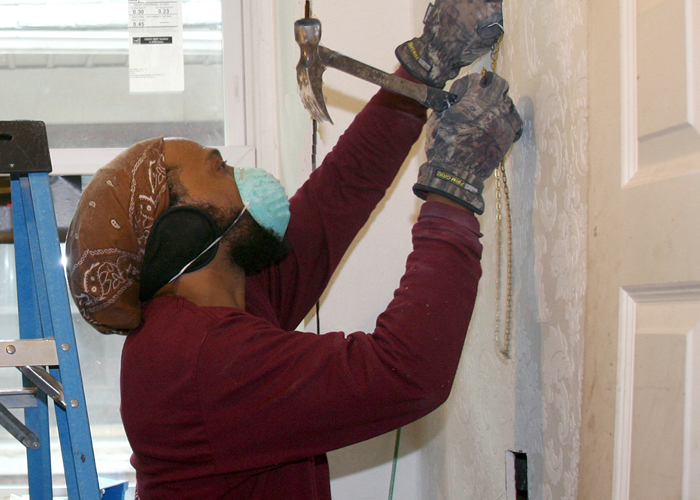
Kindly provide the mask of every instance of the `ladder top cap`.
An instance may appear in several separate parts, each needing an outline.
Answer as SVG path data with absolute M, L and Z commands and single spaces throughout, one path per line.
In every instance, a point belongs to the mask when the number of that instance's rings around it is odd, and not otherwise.
M 0 121 L 0 174 L 5 174 L 39 172 L 52 172 L 45 122 L 39 121 L 25 121 Z

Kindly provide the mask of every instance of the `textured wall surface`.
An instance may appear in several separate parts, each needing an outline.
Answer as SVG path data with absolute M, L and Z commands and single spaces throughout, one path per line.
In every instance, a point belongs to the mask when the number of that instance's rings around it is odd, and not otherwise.
M 521 451 L 528 453 L 530 499 L 571 499 L 576 497 L 581 395 L 582 340 L 586 266 L 587 99 L 586 2 L 579 0 L 540 0 L 532 2 L 510 1 L 504 5 L 506 34 L 497 71 L 511 82 L 511 94 L 525 120 L 526 132 L 511 154 L 508 169 L 513 219 L 513 268 L 514 331 L 512 360 L 506 360 L 498 353 L 495 342 L 496 278 L 496 255 L 494 182 L 486 186 L 492 194 L 482 221 L 485 249 L 484 272 L 476 311 L 454 391 L 447 404 L 424 422 L 435 436 L 424 455 L 424 498 L 457 499 L 469 498 L 494 499 L 504 498 L 506 450 Z

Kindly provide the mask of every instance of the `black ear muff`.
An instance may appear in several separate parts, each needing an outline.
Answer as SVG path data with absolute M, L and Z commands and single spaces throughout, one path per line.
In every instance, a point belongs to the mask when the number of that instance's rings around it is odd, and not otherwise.
M 147 240 L 141 274 L 139 299 L 143 302 L 151 299 L 156 292 L 165 285 L 214 241 L 219 236 L 219 231 L 213 219 L 206 213 L 198 208 L 186 206 L 178 206 L 166 210 L 156 221 Z M 218 247 L 218 243 L 189 266 L 186 272 L 193 272 L 209 264 L 216 254 Z

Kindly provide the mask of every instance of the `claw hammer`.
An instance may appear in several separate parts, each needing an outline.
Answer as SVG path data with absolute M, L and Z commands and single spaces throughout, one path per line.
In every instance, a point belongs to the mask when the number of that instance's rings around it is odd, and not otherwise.
M 301 55 L 297 68 L 297 81 L 302 102 L 313 118 L 320 122 L 327 121 L 332 122 L 327 110 L 323 93 L 322 75 L 327 67 L 331 67 L 410 98 L 438 112 L 445 110 L 459 100 L 457 95 L 419 83 L 412 82 L 380 70 L 338 53 L 320 45 L 321 33 L 321 24 L 319 20 L 311 18 L 304 18 L 295 22 L 295 37 L 301 51 Z

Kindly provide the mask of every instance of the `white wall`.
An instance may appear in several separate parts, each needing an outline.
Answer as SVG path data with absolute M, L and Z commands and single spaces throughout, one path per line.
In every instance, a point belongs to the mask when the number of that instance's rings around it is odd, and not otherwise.
M 389 193 L 343 263 L 330 288 L 322 300 L 320 318 L 322 331 L 342 330 L 348 332 L 359 330 L 372 331 L 376 318 L 389 302 L 404 270 L 406 256 L 411 250 L 410 230 L 420 204 L 410 190 L 416 174 L 421 147 L 417 146 Z M 379 2 L 364 0 L 349 3 L 340 1 L 314 0 L 313 5 L 314 16 L 321 20 L 323 28 L 322 45 L 389 72 L 397 69 L 398 63 L 393 53 L 396 46 L 414 35 L 412 7 L 402 0 Z M 329 454 L 334 500 L 384 499 L 388 497 L 395 440 L 395 434 L 391 433 L 369 441 Z M 329 151 L 355 115 L 376 91 L 377 87 L 334 70 L 327 70 L 324 76 L 324 92 L 328 101 L 328 108 L 335 125 L 321 125 L 319 131 L 319 160 Z M 401 452 L 393 498 L 405 500 L 417 500 L 422 498 L 419 486 L 422 450 L 428 441 L 423 435 L 423 426 L 419 423 L 402 429 Z M 310 318 L 308 328 L 315 328 L 315 318 Z
M 505 360 L 497 351 L 494 341 L 494 320 L 496 299 L 494 181 L 486 185 L 487 212 L 481 217 L 485 248 L 480 293 L 455 387 L 449 401 L 435 413 L 403 430 L 395 499 L 506 499 L 506 450 L 527 452 L 531 499 L 567 499 L 576 497 L 580 418 L 583 310 L 585 283 L 586 180 L 587 168 L 586 3 L 582 0 L 512 0 L 505 4 L 506 35 L 498 71 L 511 82 L 511 94 L 526 122 L 525 134 L 512 153 L 508 164 L 513 220 L 514 256 L 514 332 L 512 360 Z M 423 153 L 419 144 L 366 229 L 362 232 L 323 299 L 320 313 L 322 330 L 372 330 L 375 319 L 389 301 L 410 250 L 410 228 L 420 205 L 410 192 Z M 359 1 L 314 0 L 314 13 L 323 23 L 323 45 L 388 71 L 396 67 L 393 48 L 420 31 L 426 0 Z M 386 499 L 389 485 L 394 438 L 391 434 L 330 454 L 334 499 Z M 319 158 L 329 148 L 375 90 L 373 86 L 329 69 L 324 78 L 330 114 L 337 125 L 320 127 Z M 315 329 L 315 318 L 309 318 L 308 329 Z

